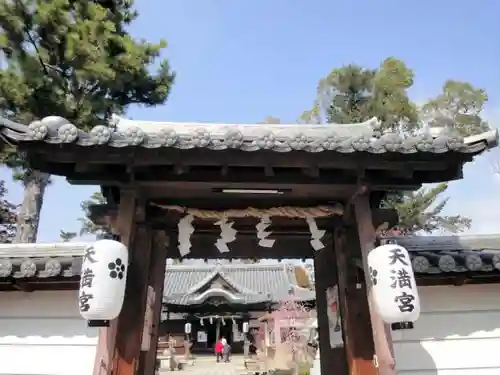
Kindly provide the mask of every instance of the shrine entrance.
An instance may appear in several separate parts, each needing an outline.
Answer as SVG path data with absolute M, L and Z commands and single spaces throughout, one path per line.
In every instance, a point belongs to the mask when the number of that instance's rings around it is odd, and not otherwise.
M 476 155 L 498 144 L 498 134 L 494 131 L 464 139 L 437 129 L 428 134 L 408 135 L 380 132 L 376 118 L 361 124 L 289 125 L 261 124 L 187 124 L 157 123 L 119 119 L 113 127 L 99 126 L 85 133 L 60 117 L 48 117 L 27 126 L 0 119 L 0 130 L 3 136 L 26 153 L 30 167 L 55 175 L 65 176 L 73 184 L 100 185 L 108 204 L 92 207 L 93 221 L 109 228 L 128 249 L 129 261 L 125 298 L 119 317 L 100 330 L 99 343 L 94 375 L 154 375 L 158 329 L 162 305 L 166 258 L 237 259 L 251 258 L 286 259 L 314 258 L 316 304 L 318 319 L 322 374 L 355 375 L 396 375 L 390 330 L 373 305 L 367 258 L 382 231 L 397 222 L 396 212 L 383 208 L 382 202 L 388 191 L 412 191 L 427 183 L 455 180 L 462 177 L 462 166 Z M 338 305 L 341 316 L 343 347 L 331 345 L 327 293 L 334 285 L 339 289 Z M 268 296 L 248 293 L 251 298 L 266 300 Z M 219 294 L 230 299 L 231 293 L 221 290 Z M 233 288 L 245 291 L 237 284 Z
M 209 319 L 203 326 L 198 322 L 194 321 L 192 324 L 193 336 L 193 340 L 196 340 L 199 344 L 197 348 L 191 352 L 195 353 L 198 352 L 213 353 L 216 342 L 224 336 L 231 346 L 233 343 L 233 328 L 232 321 L 230 320 L 222 325 L 219 319 L 215 319 L 211 323 Z M 199 333 L 203 331 L 203 335 Z
M 225 325 L 220 325 L 218 338 L 225 338 L 230 345 L 234 344 L 233 343 L 233 333 L 232 329 L 233 329 L 231 320 L 230 322 L 229 320 Z M 214 336 L 214 338 L 217 338 L 217 327 L 215 326 L 213 330 Z M 214 340 L 214 345 L 216 341 L 217 340 Z

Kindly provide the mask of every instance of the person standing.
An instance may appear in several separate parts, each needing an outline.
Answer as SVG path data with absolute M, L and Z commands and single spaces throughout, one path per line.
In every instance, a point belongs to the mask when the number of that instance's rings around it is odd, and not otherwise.
M 216 342 L 215 347 L 216 361 L 219 362 L 223 358 L 224 346 L 222 339 Z
M 223 345 L 223 354 L 224 362 L 227 363 L 230 361 L 231 347 L 227 341 L 223 336 L 221 340 L 221 341 Z

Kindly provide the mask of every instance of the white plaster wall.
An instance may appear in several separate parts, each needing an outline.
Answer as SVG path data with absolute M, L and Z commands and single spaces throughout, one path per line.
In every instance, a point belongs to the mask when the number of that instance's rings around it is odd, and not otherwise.
M 500 375 L 500 285 L 496 284 L 489 285 L 475 285 L 455 287 L 428 287 L 418 288 L 421 297 L 422 313 L 420 318 L 414 325 L 414 329 L 393 331 L 393 339 L 398 371 L 399 375 Z
M 85 321 L 80 317 L 77 307 L 77 291 L 45 291 L 32 293 L 14 292 L 0 292 L 0 375 L 92 375 L 98 334 L 96 328 L 88 328 Z

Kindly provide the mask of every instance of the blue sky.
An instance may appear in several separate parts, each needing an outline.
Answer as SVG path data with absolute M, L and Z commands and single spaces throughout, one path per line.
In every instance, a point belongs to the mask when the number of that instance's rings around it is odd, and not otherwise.
M 284 122 L 293 122 L 304 109 L 308 109 L 314 99 L 317 81 L 333 68 L 352 63 L 375 68 L 385 57 L 394 56 L 405 61 L 416 72 L 416 81 L 410 95 L 419 103 L 437 94 L 446 79 L 466 80 L 488 91 L 490 98 L 485 114 L 495 127 L 500 120 L 500 45 L 498 41 L 500 2 L 492 0 L 478 2 L 454 0 L 404 2 L 393 0 L 376 1 L 278 0 L 141 0 L 136 2 L 140 15 L 131 30 L 134 36 L 152 41 L 166 38 L 169 44 L 165 52 L 177 74 L 177 80 L 168 104 L 153 109 L 131 108 L 127 115 L 135 119 L 172 121 L 229 122 L 249 123 L 261 121 L 268 115 L 279 117 Z M 451 184 L 447 214 L 465 214 L 473 219 L 472 233 L 500 232 L 500 212 L 495 208 L 500 206 L 499 186 L 492 172 L 492 164 L 500 154 L 493 152 L 479 158 L 465 169 L 465 179 Z M 77 231 L 81 202 L 98 188 L 70 186 L 62 178 L 55 178 L 47 194 L 42 213 L 39 241 L 58 241 L 60 228 Z M 8 182 L 10 197 L 19 203 L 22 196 L 22 187 Z M 0 170 L 1 178 L 10 181 L 10 171 Z

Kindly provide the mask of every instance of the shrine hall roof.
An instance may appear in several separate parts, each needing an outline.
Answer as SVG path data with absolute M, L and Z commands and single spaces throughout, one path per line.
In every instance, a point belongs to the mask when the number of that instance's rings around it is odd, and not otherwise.
M 25 126 L 0 117 L 0 131 L 4 137 L 14 143 L 35 142 L 43 142 L 55 144 L 73 144 L 84 147 L 105 145 L 116 148 L 132 146 L 152 149 L 166 147 L 182 149 L 205 148 L 214 150 L 237 149 L 246 151 L 267 150 L 286 152 L 294 150 L 302 150 L 310 152 L 335 151 L 342 153 L 351 153 L 360 151 L 378 154 L 386 152 L 409 154 L 419 152 L 442 153 L 450 151 L 464 153 L 477 154 L 498 144 L 498 130 L 493 130 L 474 136 L 463 138 L 444 132 L 438 132 L 431 128 L 428 133 L 405 137 L 395 133 L 381 134 L 376 118 L 357 124 L 324 124 L 320 125 L 298 124 L 223 124 L 155 122 L 128 120 L 114 115 L 110 125 L 99 125 L 86 132 L 78 130 L 76 126 L 63 118 L 55 116 L 50 116 Z
M 295 266 L 288 264 L 267 265 L 257 264 L 227 264 L 222 265 L 179 265 L 167 266 L 166 271 L 164 289 L 164 304 L 191 305 L 200 303 L 210 296 L 224 297 L 231 303 L 247 304 L 269 302 L 278 302 L 284 300 L 292 293 L 297 300 L 310 301 L 315 300 L 315 291 L 300 287 L 296 275 Z M 227 293 L 210 283 L 219 279 L 230 286 L 231 290 Z

